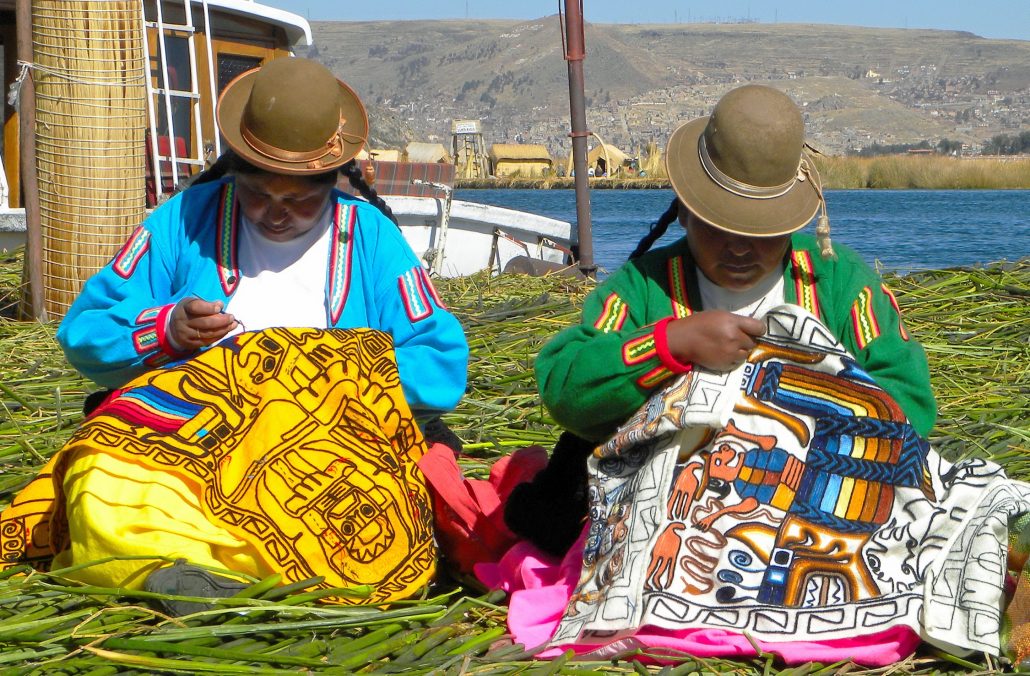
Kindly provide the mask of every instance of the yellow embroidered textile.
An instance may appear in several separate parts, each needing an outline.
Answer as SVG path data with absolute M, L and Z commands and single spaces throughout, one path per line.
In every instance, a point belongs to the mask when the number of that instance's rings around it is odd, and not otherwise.
M 426 448 L 402 394 L 390 336 L 374 330 L 270 329 L 238 336 L 183 363 L 141 376 L 102 405 L 0 517 L 0 555 L 6 564 L 28 561 L 38 563 L 68 550 L 77 535 L 65 515 L 65 488 L 70 496 L 91 492 L 76 482 L 103 481 L 92 493 L 117 505 L 117 473 L 77 470 L 88 455 L 105 454 L 135 467 L 121 479 L 131 483 L 138 472 L 166 473 L 183 495 L 195 494 L 219 544 L 238 543 L 224 565 L 229 568 L 241 550 L 255 553 L 255 570 L 281 572 L 286 583 L 324 575 L 326 587 L 370 585 L 374 592 L 362 602 L 375 603 L 408 597 L 427 582 L 436 568 L 430 502 L 423 478 L 415 464 Z M 180 513 L 175 504 L 155 506 L 169 515 Z M 191 513 L 184 502 L 181 514 Z

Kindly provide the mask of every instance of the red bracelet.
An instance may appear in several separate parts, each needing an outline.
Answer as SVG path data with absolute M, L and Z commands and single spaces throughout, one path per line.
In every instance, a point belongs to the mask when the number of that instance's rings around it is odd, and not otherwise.
M 654 335 L 656 351 L 660 360 L 666 368 L 677 374 L 689 372 L 693 369 L 693 364 L 689 362 L 683 363 L 674 356 L 669 349 L 667 339 L 667 325 L 675 319 L 670 316 L 660 320 L 655 324 Z

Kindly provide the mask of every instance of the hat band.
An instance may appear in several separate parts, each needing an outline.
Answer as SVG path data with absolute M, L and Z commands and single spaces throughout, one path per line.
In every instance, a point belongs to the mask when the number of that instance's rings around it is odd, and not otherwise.
M 276 147 L 259 139 L 251 132 L 242 118 L 240 125 L 240 132 L 242 137 L 253 150 L 270 159 L 286 162 L 313 162 L 329 155 L 337 157 L 342 156 L 344 143 L 342 131 L 346 120 L 341 116 L 339 125 L 335 132 L 328 139 L 323 146 L 311 151 L 292 151 Z
M 804 180 L 801 174 L 801 166 L 800 162 L 795 176 L 785 183 L 775 186 L 756 186 L 739 181 L 722 172 L 715 164 L 708 151 L 704 134 L 700 134 L 698 144 L 698 150 L 701 164 L 708 176 L 719 186 L 730 192 L 743 197 L 757 199 L 769 199 L 779 197 L 787 193 L 799 179 Z

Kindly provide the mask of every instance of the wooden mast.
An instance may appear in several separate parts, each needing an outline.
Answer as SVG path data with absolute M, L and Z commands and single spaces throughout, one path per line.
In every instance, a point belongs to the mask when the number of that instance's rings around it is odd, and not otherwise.
M 593 258 L 589 187 L 587 165 L 587 138 L 590 134 L 586 127 L 583 62 L 585 57 L 584 19 L 582 0 L 564 0 L 565 17 L 563 37 L 564 57 L 568 63 L 572 147 L 577 215 L 579 269 L 586 275 L 592 277 L 596 271 Z

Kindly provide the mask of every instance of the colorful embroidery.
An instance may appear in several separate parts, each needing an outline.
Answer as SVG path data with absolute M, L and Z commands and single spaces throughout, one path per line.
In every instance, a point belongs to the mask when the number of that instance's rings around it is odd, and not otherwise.
M 423 268 L 419 268 L 423 285 L 438 307 L 443 309 L 447 309 L 446 306 L 439 295 L 429 276 L 427 271 Z
M 675 374 L 663 365 L 653 369 L 636 380 L 637 384 L 644 388 L 651 389 Z
M 368 596 L 337 596 L 330 602 L 379 604 L 413 596 L 433 578 L 436 562 L 431 500 L 416 463 L 426 449 L 402 392 L 390 336 L 370 329 L 320 331 L 306 328 L 243 333 L 170 368 L 151 371 L 96 410 L 38 478 L 0 516 L 0 568 L 19 561 L 43 562 L 69 546 L 65 487 L 66 470 L 82 452 L 104 452 L 149 473 L 172 473 L 190 486 L 202 487 L 206 532 L 223 532 L 242 543 L 260 570 L 281 573 L 284 585 L 322 575 L 321 589 L 366 586 Z M 83 490 L 108 485 L 83 476 L 67 477 Z M 128 537 L 122 552 L 135 555 Z
M 892 291 L 888 288 L 886 284 L 881 284 L 881 288 L 888 298 L 893 307 L 898 314 L 899 320 L 898 324 L 900 336 L 901 336 L 903 340 L 908 341 L 910 337 L 905 328 L 901 315 L 901 310 L 895 296 Z
M 143 257 L 149 249 L 150 232 L 143 228 L 143 226 L 138 226 L 116 256 L 112 263 L 113 270 L 123 278 L 128 279 L 132 274 Z
M 239 273 L 237 257 L 238 209 L 235 198 L 234 183 L 227 183 L 223 188 L 220 201 L 217 241 L 219 277 L 223 291 L 227 296 L 233 294 L 239 282 Z
M 159 347 L 157 332 L 155 327 L 152 325 L 136 330 L 132 335 L 134 346 L 137 352 L 141 354 L 147 353 Z
M 409 318 L 412 322 L 417 322 L 431 315 L 433 311 L 425 291 L 420 283 L 420 276 L 416 267 L 402 274 L 398 279 L 398 283 L 402 299 Z
M 356 209 L 354 205 L 343 206 L 339 201 L 335 206 L 334 213 L 330 259 L 329 303 L 331 324 L 335 325 L 341 316 L 349 292 L 353 244 L 356 221 Z
M 626 342 L 623 347 L 623 360 L 626 365 L 635 365 L 653 358 L 657 356 L 657 352 L 655 338 L 653 332 L 646 335 L 632 339 Z
M 773 309 L 777 316 L 751 353 L 740 379 L 700 368 L 657 393 L 588 459 L 590 507 L 580 571 L 551 646 L 595 645 L 657 625 L 686 629 L 714 627 L 776 641 L 846 638 L 903 625 L 950 645 L 985 645 L 983 626 L 990 626 L 997 637 L 1005 588 L 1004 534 L 989 536 L 982 525 L 989 519 L 1004 520 L 1016 503 L 1025 510 L 1030 491 L 1020 482 L 1007 481 L 1000 467 L 981 461 L 950 464 L 935 453 L 907 421 L 899 405 L 861 370 L 828 329 L 799 307 Z M 916 564 L 925 560 L 952 572 L 957 584 L 940 584 Z M 975 585 L 980 606 L 966 614 L 957 611 L 964 584 Z M 994 608 L 989 625 L 976 625 L 986 607 Z M 983 497 L 993 489 L 1001 493 L 995 501 Z
M 149 323 L 154 323 L 160 314 L 165 308 L 165 306 L 158 306 L 143 310 L 136 318 L 135 324 L 139 325 Z
M 620 330 L 624 324 L 628 314 L 628 306 L 618 295 L 613 293 L 606 299 L 600 316 L 593 326 L 605 333 Z
M 872 290 L 865 286 L 859 294 L 851 309 L 851 316 L 857 345 L 859 349 L 863 349 L 871 342 L 880 335 L 880 329 L 872 308 Z
M 821 316 L 820 311 L 814 272 L 814 268 L 810 253 L 806 251 L 796 250 L 791 254 L 792 266 L 792 277 L 794 281 L 797 300 L 797 304 L 817 317 Z
M 102 411 L 104 415 L 114 416 L 131 425 L 146 426 L 166 434 L 178 432 L 184 424 L 202 410 L 203 406 L 179 398 L 152 385 L 145 385 L 126 391 L 116 399 L 105 404 Z
M 675 318 L 682 318 L 693 314 L 690 306 L 687 288 L 685 271 L 682 257 L 678 256 L 668 260 L 668 271 L 670 295 L 672 306 L 672 313 Z

